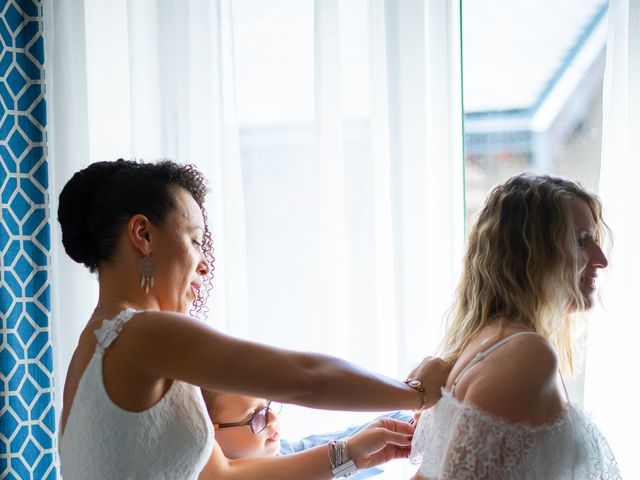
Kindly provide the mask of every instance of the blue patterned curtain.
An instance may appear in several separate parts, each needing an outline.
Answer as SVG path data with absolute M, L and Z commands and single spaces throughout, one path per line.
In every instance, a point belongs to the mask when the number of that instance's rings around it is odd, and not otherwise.
M 50 235 L 48 212 L 48 183 L 45 128 L 43 8 L 41 0 L 0 0 L 0 192 L 2 204 L 0 229 L 0 479 L 56 479 L 52 352 L 50 337 L 50 289 L 49 285 Z

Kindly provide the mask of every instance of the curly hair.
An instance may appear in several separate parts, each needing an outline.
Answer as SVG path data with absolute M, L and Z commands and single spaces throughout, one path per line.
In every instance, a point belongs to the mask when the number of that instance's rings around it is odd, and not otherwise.
M 460 281 L 450 315 L 448 328 L 442 347 L 444 358 L 450 361 L 457 359 L 474 335 L 487 325 L 497 322 L 501 329 L 507 322 L 517 322 L 549 339 L 557 349 L 561 366 L 566 371 L 574 372 L 574 339 L 572 311 L 582 311 L 587 307 L 579 285 L 582 268 L 578 261 L 578 243 L 571 213 L 571 202 L 578 198 L 587 204 L 596 223 L 596 242 L 602 243 L 609 230 L 603 220 L 601 204 L 598 198 L 576 183 L 562 178 L 529 174 L 521 174 L 494 188 L 488 197 L 470 233 Z
M 75 261 L 83 264 L 92 272 L 96 272 L 102 263 L 110 260 L 114 253 L 119 235 L 129 219 L 136 214 L 143 214 L 153 222 L 162 225 L 171 211 L 176 208 L 174 194 L 177 187 L 189 192 L 200 208 L 204 219 L 205 233 L 202 248 L 205 257 L 213 270 L 213 241 L 208 225 L 204 203 L 207 192 L 206 180 L 195 166 L 178 164 L 167 159 L 156 163 L 119 159 L 115 161 L 96 162 L 74 174 L 64 187 L 59 197 L 58 216 L 62 232 L 62 242 L 66 252 Z M 206 314 L 206 300 L 212 288 L 212 272 L 203 281 L 204 287 L 193 305 L 191 312 L 201 316 Z

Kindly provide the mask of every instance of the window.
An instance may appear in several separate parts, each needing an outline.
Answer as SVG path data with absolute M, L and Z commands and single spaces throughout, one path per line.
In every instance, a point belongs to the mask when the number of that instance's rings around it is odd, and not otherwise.
M 597 190 L 599 173 L 602 126 L 602 104 L 601 99 L 606 39 L 606 20 L 607 2 L 602 0 L 554 2 L 550 0 L 526 2 L 463 0 L 462 5 L 466 192 L 468 221 L 479 208 L 490 187 L 521 171 L 532 171 L 566 176 L 579 181 L 592 190 Z

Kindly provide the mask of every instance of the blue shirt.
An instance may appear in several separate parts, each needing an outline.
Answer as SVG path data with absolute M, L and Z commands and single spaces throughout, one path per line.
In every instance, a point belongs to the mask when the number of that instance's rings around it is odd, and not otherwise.
M 318 446 L 323 445 L 332 440 L 353 436 L 368 426 L 371 422 L 364 424 L 353 426 L 343 431 L 339 431 L 320 434 L 315 434 L 293 442 L 282 439 L 280 443 L 280 448 L 279 455 L 287 455 L 303 451 Z M 361 480 L 369 478 L 384 472 L 383 466 L 377 466 L 365 470 L 361 470 L 347 478 L 350 480 Z M 407 422 L 414 418 L 410 412 L 399 411 L 383 415 L 377 418 L 391 418 Z

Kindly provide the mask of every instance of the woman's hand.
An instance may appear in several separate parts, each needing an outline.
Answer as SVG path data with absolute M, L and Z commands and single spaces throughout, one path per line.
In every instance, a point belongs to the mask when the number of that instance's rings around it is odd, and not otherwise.
M 411 419 L 409 423 L 414 426 L 418 426 L 417 425 L 420 419 L 422 412 L 422 410 L 416 410 L 413 415 L 413 419 Z
M 438 401 L 441 396 L 441 389 L 445 384 L 451 370 L 452 366 L 438 357 L 425 357 L 421 363 L 409 373 L 408 378 L 414 380 L 419 380 L 424 388 L 424 401 L 422 408 L 428 408 L 432 406 Z
M 410 452 L 411 441 L 414 430 L 414 426 L 408 423 L 389 418 L 380 418 L 361 431 L 347 440 L 347 448 L 350 456 L 358 469 L 366 469 L 399 458 L 407 458 Z

